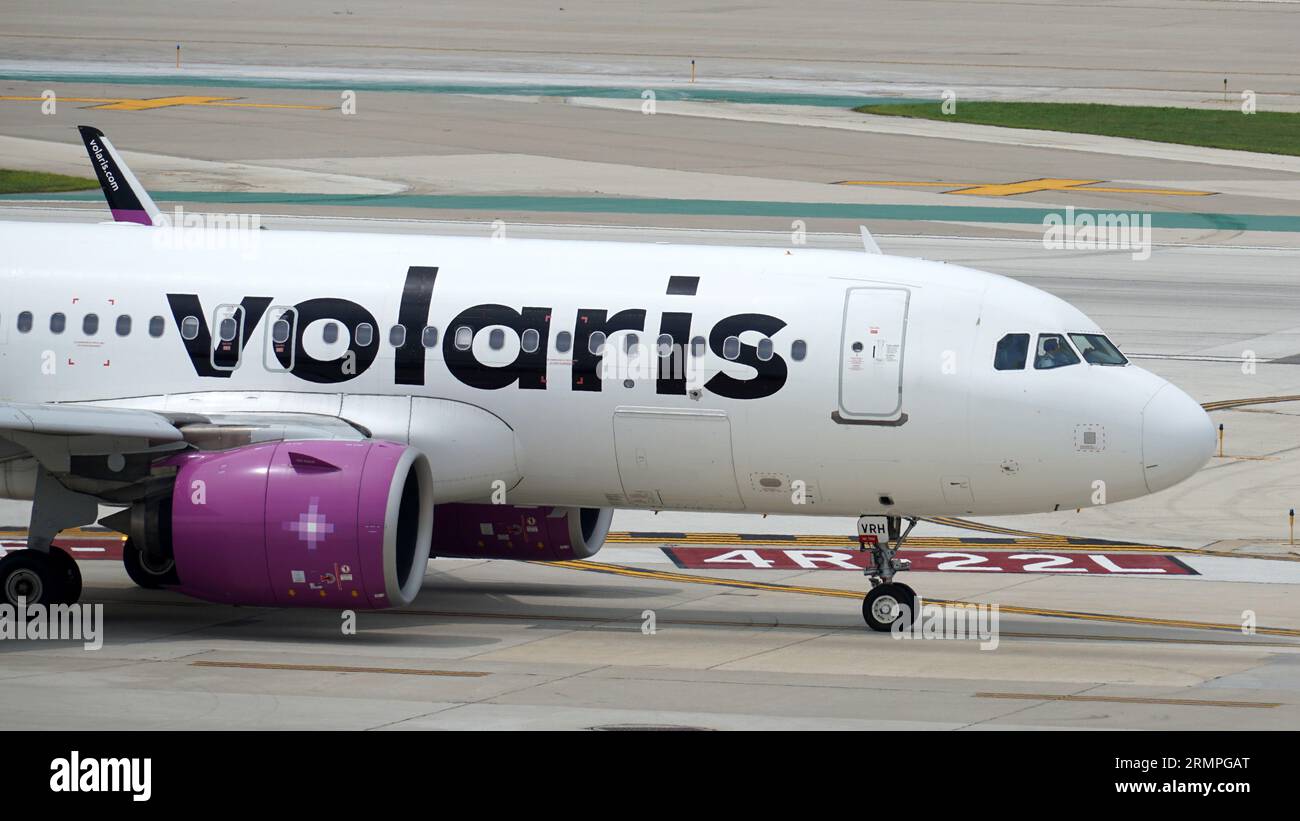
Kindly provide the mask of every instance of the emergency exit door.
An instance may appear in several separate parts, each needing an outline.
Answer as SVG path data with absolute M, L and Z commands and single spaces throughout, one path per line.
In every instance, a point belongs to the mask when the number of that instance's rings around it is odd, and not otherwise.
M 847 289 L 844 310 L 840 364 L 839 395 L 840 415 L 846 419 L 889 419 L 898 415 L 902 408 L 902 376 L 910 292 L 905 288 L 863 287 Z

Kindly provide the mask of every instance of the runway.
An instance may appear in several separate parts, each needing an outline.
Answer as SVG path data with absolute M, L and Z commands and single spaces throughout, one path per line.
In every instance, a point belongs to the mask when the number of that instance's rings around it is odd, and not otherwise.
M 1160 241 L 1295 246 L 1300 165 L 1298 159 L 1119 139 L 866 116 L 846 110 L 854 103 L 886 99 L 997 99 L 1086 100 L 1237 109 L 1247 88 L 1264 110 L 1295 110 L 1294 65 L 1278 57 L 1292 9 L 1278 4 L 1155 2 L 1124 9 L 1057 3 L 820 3 L 810 18 L 839 20 L 836 33 L 779 7 L 756 7 L 722 25 L 718 14 L 675 5 L 656 12 L 655 26 L 631 6 L 549 12 L 523 7 L 488 15 L 472 4 L 451 4 L 432 43 L 399 5 L 376 1 L 350 15 L 312 15 L 310 4 L 294 3 L 274 14 L 251 6 L 231 20 L 215 9 L 176 9 L 161 3 L 127 20 L 104 9 L 90 12 L 100 31 L 119 35 L 89 46 L 82 13 L 61 22 L 42 4 L 9 15 L 0 74 L 0 165 L 75 174 L 86 172 L 74 124 L 86 122 L 105 130 L 166 204 L 237 211 L 463 219 L 790 231 L 797 221 L 809 232 L 850 233 L 863 221 L 880 233 L 1041 237 L 1043 216 L 1067 208 L 1149 214 Z M 891 37 L 934 45 L 963 41 L 961 50 L 892 52 Z M 1114 55 L 1135 39 L 1143 66 L 1117 70 Z M 1012 48 L 978 35 L 1004 14 Z M 177 30 L 194 38 L 179 69 L 172 63 Z M 695 82 L 689 81 L 689 52 L 704 43 Z M 1093 34 L 1063 39 L 1048 33 L 1061 26 Z M 576 45 L 593 37 L 613 46 L 604 51 Z M 57 100 L 54 113 L 42 114 L 47 94 Z M 771 49 L 773 30 L 782 31 L 780 51 Z M 1178 25 L 1162 25 L 1176 10 Z
M 132 586 L 117 560 L 120 541 L 102 531 L 64 534 L 85 574 L 85 601 L 105 605 L 105 647 L 88 653 L 78 644 L 0 641 L 0 728 L 699 729 L 1271 729 L 1300 727 L 1300 549 L 1290 542 L 1287 512 L 1300 498 L 1300 290 L 1294 283 L 1300 228 L 1300 160 L 1149 143 L 869 118 L 844 110 L 859 98 L 1041 99 L 1224 107 L 1252 88 L 1264 109 L 1297 110 L 1290 4 L 1150 2 L 1117 8 L 1064 3 L 815 2 L 809 10 L 757 5 L 738 15 L 671 3 L 653 14 L 623 3 L 565 10 L 447 3 L 435 25 L 388 1 L 329 11 L 299 2 L 226 8 L 149 3 L 127 15 L 109 6 L 16 3 L 0 36 L 0 167 L 89 174 L 75 124 L 103 128 L 165 209 L 259 212 L 266 230 L 351 230 L 518 237 L 858 249 L 864 222 L 887 253 L 938 259 L 1004 274 L 1061 296 L 1097 320 L 1134 362 L 1182 386 L 1225 427 L 1224 451 L 1186 483 L 1142 499 L 1084 510 L 997 519 L 926 519 L 915 530 L 908 583 L 944 612 L 999 605 L 998 648 L 973 640 L 898 640 L 862 629 L 859 602 L 864 589 L 851 519 L 618 511 L 609 543 L 592 561 L 549 564 L 435 559 L 410 610 L 359 614 L 355 635 L 345 633 L 338 613 L 222 607 Z M 1151 254 L 1044 247 L 1043 217 L 1067 209 L 1152 215 Z M 0 197 L 0 219 L 82 221 L 108 218 L 99 193 Z M 0 550 L 20 544 L 27 506 L 0 501 Z M 57 96 L 57 112 L 40 113 L 47 89 Z M 345 90 L 355 90 L 356 114 L 344 114 Z
M 238 727 L 409 729 L 488 727 L 581 729 L 644 725 L 706 728 L 951 729 L 1034 727 L 1160 728 L 1193 726 L 1233 728 L 1292 726 L 1298 709 L 1293 674 L 1297 640 L 1179 627 L 1110 624 L 1003 614 L 998 649 L 984 652 L 977 641 L 896 641 L 858 626 L 855 575 L 822 573 L 816 579 L 844 577 L 843 597 L 748 587 L 703 585 L 564 567 L 435 560 L 418 605 L 408 610 L 360 615 L 356 636 L 342 636 L 338 614 L 219 607 L 133 589 L 111 562 L 84 563 L 91 599 L 106 602 L 107 646 L 93 654 L 71 647 L 5 652 L 0 699 L 24 708 L 4 712 L 5 727 L 233 728 Z M 1120 593 L 1135 595 L 1159 582 L 1127 579 Z M 917 574 L 912 583 L 931 589 L 945 587 L 936 574 Z M 653 632 L 645 633 L 647 610 L 654 613 Z
M 329 9 L 301 0 L 267 6 L 246 2 L 186 9 L 155 0 L 135 5 L 130 14 L 108 7 L 86 8 L 72 0 L 41 3 L 27 1 L 12 3 L 6 18 L 5 53 L 9 59 L 122 61 L 161 69 L 171 67 L 176 43 L 183 43 L 185 63 L 327 71 L 358 77 L 372 70 L 473 73 L 515 77 L 543 73 L 611 80 L 672 77 L 686 81 L 695 58 L 698 80 L 775 87 L 794 82 L 856 88 L 872 84 L 993 91 L 1017 99 L 1084 93 L 1127 96 L 1175 92 L 1199 102 L 1220 91 L 1225 73 L 1231 86 L 1294 98 L 1296 73 L 1287 27 L 1295 22 L 1288 4 L 1157 0 L 1098 8 L 1086 3 L 1033 0 L 1011 4 L 991 1 L 819 0 L 795 10 L 780 4 L 703 8 L 678 0 L 647 8 L 635 3 L 539 5 L 514 0 L 491 5 L 447 2 L 434 15 L 413 13 L 408 5 L 388 0 L 352 3 L 347 9 Z

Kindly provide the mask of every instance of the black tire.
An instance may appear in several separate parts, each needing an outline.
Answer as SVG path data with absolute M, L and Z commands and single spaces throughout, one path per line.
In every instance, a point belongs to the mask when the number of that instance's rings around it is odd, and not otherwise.
M 62 580 L 64 576 L 49 555 L 36 550 L 24 549 L 10 553 L 0 560 L 0 601 L 11 606 L 17 607 L 20 596 L 27 606 L 36 604 L 47 605 L 60 603 L 64 595 Z
M 876 586 L 864 598 L 862 608 L 863 618 L 871 629 L 880 632 L 889 632 L 897 621 L 905 615 L 914 622 L 919 615 L 919 597 L 909 586 L 899 583 L 889 583 Z
M 55 572 L 59 578 L 63 591 L 60 599 L 60 603 L 72 604 L 78 602 L 82 592 L 82 576 L 79 566 L 69 553 L 57 547 L 52 547 L 49 555 Z
M 161 565 L 145 556 L 129 538 L 124 542 L 123 553 L 123 564 L 128 575 L 135 584 L 144 589 L 161 589 L 167 586 L 179 584 L 179 578 L 176 573 L 174 559 L 169 559 Z

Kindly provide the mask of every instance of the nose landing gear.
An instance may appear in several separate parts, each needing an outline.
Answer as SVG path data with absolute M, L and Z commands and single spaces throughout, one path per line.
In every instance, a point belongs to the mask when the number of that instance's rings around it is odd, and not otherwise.
M 873 588 L 864 597 L 862 609 L 864 620 L 871 629 L 882 632 L 889 632 L 899 619 L 915 620 L 918 616 L 921 603 L 920 597 L 907 585 L 892 581 L 898 571 L 910 569 L 910 561 L 898 558 L 897 553 L 917 522 L 917 517 L 908 517 L 907 530 L 902 530 L 902 516 L 884 516 L 886 526 L 885 539 L 878 534 L 880 517 L 863 515 L 858 519 L 858 534 L 861 551 L 870 551 L 871 561 L 864 570 Z

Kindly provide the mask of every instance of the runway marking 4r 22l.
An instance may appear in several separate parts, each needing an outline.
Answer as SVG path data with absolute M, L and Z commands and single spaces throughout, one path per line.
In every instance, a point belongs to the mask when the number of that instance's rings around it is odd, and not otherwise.
M 1197 571 L 1173 556 L 1159 554 L 1081 553 L 1063 554 L 976 550 L 904 550 L 913 571 L 956 572 L 1059 573 L 1077 575 L 1200 575 Z M 849 550 L 785 548 L 665 547 L 663 552 L 681 569 L 770 569 L 774 570 L 829 569 L 862 571 L 868 562 L 870 553 Z

